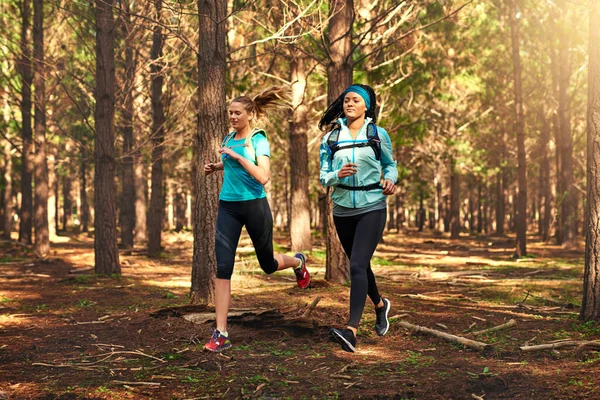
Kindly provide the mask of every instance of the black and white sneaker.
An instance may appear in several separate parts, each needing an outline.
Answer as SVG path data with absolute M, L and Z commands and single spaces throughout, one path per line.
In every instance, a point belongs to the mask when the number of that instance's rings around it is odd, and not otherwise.
M 349 352 L 356 352 L 356 338 L 353 332 L 349 329 L 343 329 L 329 328 L 329 337 L 330 341 L 340 344 L 343 350 Z
M 382 336 L 386 334 L 389 328 L 388 314 L 391 307 L 391 304 L 389 300 L 385 298 L 382 298 L 383 303 L 383 307 L 375 309 L 376 313 L 376 317 L 375 330 L 378 336 Z

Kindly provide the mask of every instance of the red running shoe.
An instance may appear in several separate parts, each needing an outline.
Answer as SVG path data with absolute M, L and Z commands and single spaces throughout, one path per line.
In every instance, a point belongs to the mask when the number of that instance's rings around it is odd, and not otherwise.
M 207 350 L 214 352 L 220 352 L 227 349 L 231 347 L 232 345 L 228 337 L 223 336 L 220 331 L 215 329 L 215 330 L 209 342 L 206 343 L 204 347 Z
M 301 259 L 301 266 L 293 269 L 295 274 L 298 286 L 303 289 L 307 288 L 309 285 L 311 280 L 310 275 L 306 267 L 306 258 L 303 253 L 296 253 L 295 258 Z

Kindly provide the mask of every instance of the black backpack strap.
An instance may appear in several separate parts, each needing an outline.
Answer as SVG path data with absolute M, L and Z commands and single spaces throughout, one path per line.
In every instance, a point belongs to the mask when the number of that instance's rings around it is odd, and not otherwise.
M 340 149 L 340 147 L 338 143 L 339 135 L 341 130 L 341 126 L 337 123 L 334 123 L 330 134 L 327 140 L 327 143 L 330 151 L 329 152 L 332 158 L 333 158 L 334 153 Z
M 368 144 L 372 147 L 375 154 L 375 157 L 378 162 L 381 158 L 381 142 L 378 133 L 377 127 L 375 123 L 369 122 L 367 129 L 367 134 Z

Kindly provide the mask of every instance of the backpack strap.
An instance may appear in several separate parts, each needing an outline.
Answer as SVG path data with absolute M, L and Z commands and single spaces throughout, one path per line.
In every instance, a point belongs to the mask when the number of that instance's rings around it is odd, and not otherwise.
M 256 154 L 255 153 L 255 149 L 252 143 L 252 139 L 255 135 L 260 134 L 262 134 L 266 139 L 267 135 L 265 129 L 259 128 L 254 128 L 251 132 L 247 137 L 245 141 L 245 145 L 246 149 L 249 154 L 251 160 L 256 164 L 257 164 Z
M 379 137 L 377 128 L 376 124 L 371 121 L 367 127 L 367 137 L 369 145 L 372 147 L 375 154 L 375 157 L 378 162 L 381 158 L 381 142 Z
M 228 133 L 224 138 L 221 147 L 226 147 L 227 143 L 235 136 L 236 132 L 235 131 Z
M 367 130 L 366 134 L 367 138 L 367 142 L 340 146 L 338 142 L 341 126 L 337 123 L 334 124 L 334 128 L 331 132 L 327 140 L 327 142 L 330 152 L 331 158 L 338 150 L 343 149 L 357 147 L 364 147 L 368 146 L 372 148 L 375 154 L 375 158 L 379 161 L 381 158 L 381 141 L 380 141 L 376 124 L 371 121 L 367 126 Z
M 338 143 L 339 135 L 341 130 L 341 126 L 337 122 L 333 124 L 333 128 L 327 140 L 327 143 L 329 148 L 329 152 L 332 158 L 335 153 L 339 148 L 340 147 Z

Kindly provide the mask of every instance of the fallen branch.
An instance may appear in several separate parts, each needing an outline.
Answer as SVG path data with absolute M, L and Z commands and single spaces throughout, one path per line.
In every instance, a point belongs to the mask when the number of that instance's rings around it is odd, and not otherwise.
M 596 348 L 600 348 L 600 342 L 596 341 L 562 341 L 562 342 L 542 344 L 540 345 L 527 346 L 523 346 L 519 347 L 520 351 L 529 352 L 544 350 L 555 350 L 561 348 L 571 347 L 575 347 L 582 348 L 581 346 L 585 346 L 583 348 L 591 347 Z
M 318 297 L 314 299 L 310 305 L 302 315 L 301 318 L 308 318 L 317 305 L 321 299 L 321 297 Z
M 451 342 L 460 344 L 478 351 L 480 351 L 485 354 L 495 351 L 492 345 L 462 337 L 450 334 L 436 330 L 416 325 L 414 325 L 404 321 L 400 321 L 399 324 L 403 327 L 410 330 L 413 333 L 423 333 L 441 338 Z
M 160 386 L 161 384 L 162 383 L 154 382 L 132 382 L 115 380 L 110 382 L 113 383 L 125 385 L 136 385 L 155 386 Z
M 486 333 L 492 332 L 516 326 L 517 322 L 513 319 L 510 319 L 509 321 L 503 324 L 487 329 L 472 332 L 473 335 L 480 335 Z
M 351 376 L 347 375 L 336 374 L 332 374 L 328 377 L 340 379 L 344 379 L 351 380 L 352 378 Z

